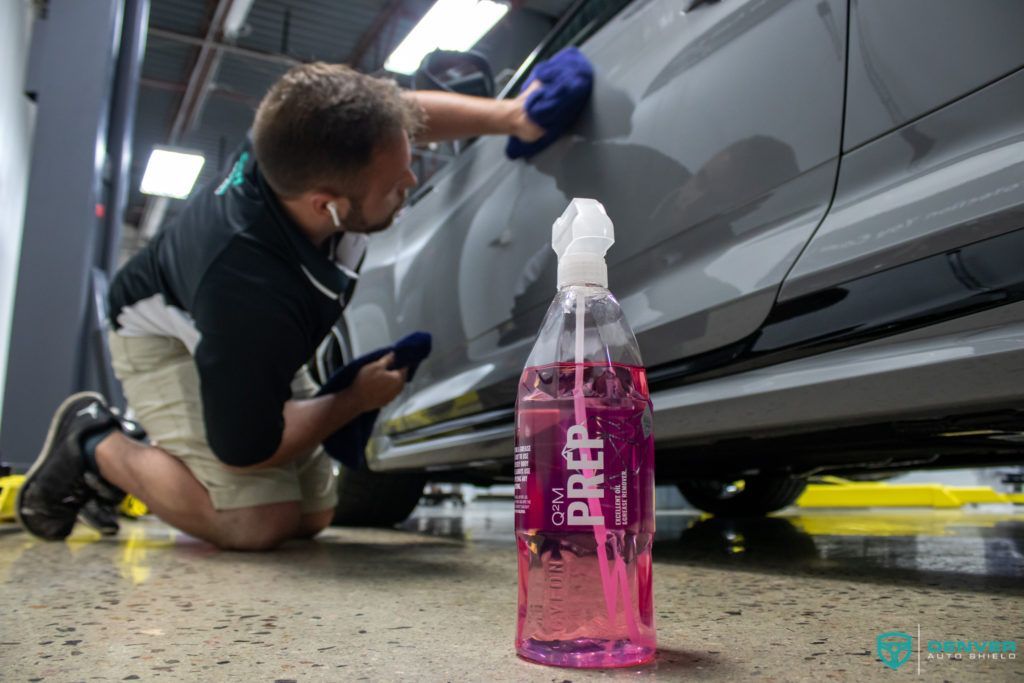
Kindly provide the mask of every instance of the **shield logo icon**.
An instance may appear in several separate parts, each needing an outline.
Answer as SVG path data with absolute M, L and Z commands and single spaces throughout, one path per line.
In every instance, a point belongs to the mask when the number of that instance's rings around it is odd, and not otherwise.
M 910 658 L 912 651 L 912 636 L 904 632 L 891 631 L 883 633 L 877 636 L 877 653 L 883 663 L 891 669 L 896 670 Z

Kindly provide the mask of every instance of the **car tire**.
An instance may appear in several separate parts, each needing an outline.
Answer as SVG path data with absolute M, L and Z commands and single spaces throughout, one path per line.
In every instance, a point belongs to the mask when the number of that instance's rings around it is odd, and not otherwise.
M 761 516 L 781 509 L 795 502 L 803 492 L 807 483 L 805 479 L 779 476 L 759 476 L 744 479 L 742 490 L 731 490 L 732 481 L 701 479 L 684 480 L 677 483 L 680 493 L 695 507 L 709 513 L 722 516 Z
M 353 469 L 339 464 L 338 483 L 338 500 L 332 524 L 338 526 L 389 527 L 404 521 L 409 516 L 421 498 L 427 480 L 422 474 L 385 474 Z

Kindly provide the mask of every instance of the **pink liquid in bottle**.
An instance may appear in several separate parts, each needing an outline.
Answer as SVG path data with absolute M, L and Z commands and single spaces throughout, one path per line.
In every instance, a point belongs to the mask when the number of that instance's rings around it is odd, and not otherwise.
M 620 363 L 590 362 L 563 362 L 525 368 L 519 387 L 516 429 L 516 530 L 519 567 L 519 603 L 515 649 L 521 657 L 544 664 L 585 668 L 634 666 L 652 660 L 656 651 L 651 554 L 654 530 L 654 451 L 650 402 L 644 368 Z

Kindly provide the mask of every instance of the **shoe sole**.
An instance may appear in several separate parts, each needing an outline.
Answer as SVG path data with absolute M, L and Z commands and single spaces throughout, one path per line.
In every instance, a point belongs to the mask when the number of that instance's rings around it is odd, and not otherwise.
M 15 516 L 20 526 L 31 535 L 44 540 L 54 540 L 35 534 L 25 523 L 21 515 L 21 505 L 23 496 L 32 482 L 34 476 L 47 459 L 52 449 L 53 441 L 61 418 L 72 403 L 80 399 L 88 397 L 99 401 L 102 405 L 106 406 L 106 398 L 95 392 L 80 392 L 70 396 L 61 403 L 51 420 L 46 439 L 39 455 L 27 473 L 25 479 L 18 492 L 15 503 Z
M 81 523 L 99 533 L 103 536 L 113 536 L 118 534 L 120 529 L 119 526 L 117 527 L 104 526 L 90 522 L 88 518 L 81 514 L 76 518 L 76 523 Z

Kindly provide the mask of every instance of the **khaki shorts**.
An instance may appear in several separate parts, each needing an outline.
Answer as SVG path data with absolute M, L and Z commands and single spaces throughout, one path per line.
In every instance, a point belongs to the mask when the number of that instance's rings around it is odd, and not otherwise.
M 228 471 L 216 457 L 207 442 L 200 393 L 199 376 L 192 356 L 179 340 L 169 337 L 125 337 L 113 332 L 108 335 L 112 364 L 135 418 L 146 431 L 152 443 L 182 461 L 209 493 L 214 508 L 218 510 L 236 509 L 299 500 L 303 514 L 332 509 L 337 503 L 336 480 L 332 462 L 321 447 L 288 465 L 242 473 Z M 316 393 L 316 386 L 304 366 L 296 376 L 291 385 L 293 398 L 307 398 Z

